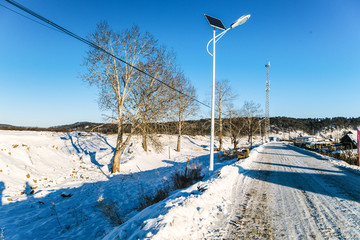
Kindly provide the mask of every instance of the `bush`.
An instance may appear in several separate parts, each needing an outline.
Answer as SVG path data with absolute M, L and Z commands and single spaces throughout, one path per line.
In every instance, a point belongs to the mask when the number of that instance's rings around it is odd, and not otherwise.
M 351 165 L 356 165 L 357 163 L 357 154 L 355 154 L 351 151 L 343 151 L 339 153 L 338 159 L 339 159 L 344 161 Z
M 334 153 L 335 152 L 323 151 L 322 151 L 318 153 L 320 153 L 327 156 L 341 160 L 346 162 L 351 165 L 356 165 L 357 163 L 357 154 L 355 154 L 351 151 L 342 151 Z
M 157 190 L 156 194 L 153 196 L 148 195 L 144 194 L 141 196 L 140 207 L 138 208 L 142 209 L 159 202 L 168 197 L 169 195 L 169 191 L 171 190 L 165 186 Z
M 149 195 L 145 193 L 140 184 L 140 192 L 142 192 L 142 196 L 139 196 L 140 200 L 139 209 L 143 209 L 149 206 L 161 201 L 169 196 L 170 191 L 185 188 L 203 179 L 204 175 L 201 175 L 202 165 L 200 164 L 196 164 L 188 165 L 188 163 L 184 172 L 176 171 L 170 178 L 172 183 L 172 189 L 168 184 L 164 184 L 163 188 L 158 189 L 154 196 Z M 189 164 L 189 159 L 188 162 Z
M 205 175 L 201 175 L 202 165 L 200 164 L 192 164 L 189 168 L 187 167 L 184 172 L 175 172 L 171 177 L 173 184 L 174 189 L 180 189 L 185 188 L 189 186 L 198 181 L 201 181 Z
M 237 157 L 236 150 L 226 150 L 218 154 L 218 158 L 220 162 L 222 162 L 228 160 L 236 159 Z
M 118 212 L 119 208 L 115 202 L 111 200 L 106 200 L 102 198 L 99 198 L 99 199 L 96 206 L 100 211 L 107 219 L 113 226 L 117 226 L 122 224 L 123 222 Z

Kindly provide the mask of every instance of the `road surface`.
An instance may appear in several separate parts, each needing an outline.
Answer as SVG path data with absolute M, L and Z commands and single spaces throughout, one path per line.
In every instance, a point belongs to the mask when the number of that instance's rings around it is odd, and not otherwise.
M 228 225 L 224 238 L 229 239 L 360 239 L 360 175 L 335 165 L 313 153 L 282 143 L 270 143 L 260 150 L 258 157 L 251 162 L 245 169 L 238 169 L 245 173 L 239 178 L 233 190 L 233 206 L 232 219 Z

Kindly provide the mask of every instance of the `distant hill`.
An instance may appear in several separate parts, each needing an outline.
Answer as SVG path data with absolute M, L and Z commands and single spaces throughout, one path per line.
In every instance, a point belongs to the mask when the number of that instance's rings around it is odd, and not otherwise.
M 14 127 L 12 125 L 4 124 L 0 124 L 0 127 Z
M 0 130 L 29 130 L 42 129 L 40 128 L 30 127 L 16 126 L 5 124 L 0 124 Z
M 76 122 L 76 123 L 64 125 L 56 126 L 49 127 L 52 129 L 65 129 L 80 130 L 87 129 L 95 127 L 101 125 L 101 123 L 83 122 Z
M 334 129 L 358 129 L 360 125 L 360 118 L 346 118 L 342 117 L 328 118 L 301 118 L 279 117 L 270 118 L 271 131 L 275 133 L 295 131 L 299 130 L 311 135 L 315 135 L 317 132 L 326 131 Z M 86 122 L 76 122 L 76 123 L 51 127 L 47 128 L 28 127 L 14 126 L 6 124 L 0 124 L 0 130 L 15 130 L 38 131 L 45 131 L 64 132 L 79 131 L 86 132 L 93 131 L 108 134 L 117 134 L 117 124 L 109 124 Z M 198 120 L 190 120 L 185 122 L 185 127 L 183 130 L 183 134 L 188 135 L 209 135 L 210 131 L 210 119 L 202 119 Z M 167 122 L 165 123 L 154 123 L 149 125 L 158 133 L 177 134 L 177 122 Z M 223 119 L 223 128 L 225 132 L 229 129 L 229 119 Z M 125 132 L 130 131 L 130 125 L 125 125 Z M 241 120 L 239 122 L 241 125 Z
M 91 131 L 98 131 L 102 133 L 116 133 L 117 131 L 117 125 L 115 124 L 105 124 L 101 123 L 83 122 L 76 122 L 76 123 L 65 125 L 56 126 L 48 128 L 49 130 L 56 131 L 66 132 L 75 131 L 82 131 L 86 132 Z
M 317 132 L 326 131 L 331 131 L 335 129 L 358 129 L 360 125 L 360 117 L 356 118 L 335 117 L 333 118 L 299 118 L 279 117 L 275 117 L 270 119 L 271 128 L 273 132 L 286 132 L 300 130 L 311 135 L 315 135 Z
M 64 125 L 54 126 L 47 128 L 33 127 L 15 126 L 7 124 L 0 124 L 0 130 L 8 130 L 29 131 L 48 131 L 61 132 L 82 131 L 86 131 L 84 132 L 90 131 L 99 126 L 101 126 L 99 129 L 101 133 L 116 133 L 116 125 L 114 124 L 108 124 L 103 126 L 100 125 L 104 125 L 102 123 L 82 122 L 76 122 L 76 123 Z

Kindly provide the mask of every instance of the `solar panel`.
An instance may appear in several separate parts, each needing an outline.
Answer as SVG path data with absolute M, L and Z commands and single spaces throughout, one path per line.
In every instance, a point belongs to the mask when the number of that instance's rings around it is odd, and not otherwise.
M 226 30 L 226 29 L 221 20 L 215 18 L 207 15 L 205 14 L 204 14 L 207 20 L 211 26 L 224 30 Z

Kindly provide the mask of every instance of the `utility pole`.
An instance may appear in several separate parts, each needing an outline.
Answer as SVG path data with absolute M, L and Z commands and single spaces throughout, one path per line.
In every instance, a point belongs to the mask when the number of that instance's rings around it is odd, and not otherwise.
M 269 107 L 269 98 L 270 86 L 269 73 L 270 61 L 268 61 L 268 62 L 265 66 L 267 70 L 266 90 L 266 96 L 265 113 L 265 142 L 267 138 L 268 139 L 269 139 L 270 129 L 270 124 Z

